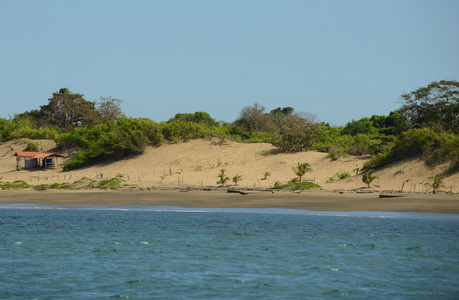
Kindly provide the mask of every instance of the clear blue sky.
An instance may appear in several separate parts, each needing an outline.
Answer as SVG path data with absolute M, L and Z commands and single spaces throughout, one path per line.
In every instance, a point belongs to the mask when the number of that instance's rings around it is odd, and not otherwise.
M 206 111 L 216 120 L 235 121 L 243 107 L 258 102 L 269 111 L 277 107 L 292 106 L 295 110 L 314 113 L 322 121 L 338 125 L 375 114 L 384 115 L 401 106 L 400 95 L 441 79 L 459 80 L 459 1 L 388 0 L 380 1 L 363 0 L 359 1 L 287 1 L 252 0 L 230 1 L 205 0 L 189 1 L 83 1 L 18 1 L 0 0 L 0 117 L 6 118 L 47 104 L 53 92 L 65 86 L 73 92 L 85 94 L 87 100 L 94 101 L 103 96 L 124 99 L 122 109 L 129 117 L 144 117 L 157 121 L 165 121 L 179 113 Z

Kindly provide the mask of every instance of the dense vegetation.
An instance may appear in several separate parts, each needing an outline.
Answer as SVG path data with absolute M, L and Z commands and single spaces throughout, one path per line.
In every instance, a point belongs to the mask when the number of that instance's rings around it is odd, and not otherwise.
M 423 155 L 428 164 L 433 165 L 445 162 L 451 163 L 451 171 L 459 171 L 459 81 L 438 81 L 401 96 L 404 104 L 400 109 L 393 111 L 387 116 L 376 115 L 348 122 L 344 127 L 333 127 L 326 123 L 318 122 L 313 114 L 295 112 L 293 107 L 279 107 L 269 112 L 258 103 L 243 108 L 238 118 L 232 123 L 218 122 L 205 112 L 179 113 L 167 121 L 158 123 L 148 119 L 124 117 L 120 107 L 123 100 L 108 97 L 96 102 L 86 101 L 83 94 L 73 93 L 65 88 L 53 93 L 47 104 L 33 110 L 5 119 L 0 119 L 0 142 L 17 138 L 54 139 L 60 148 L 77 148 L 79 152 L 63 167 L 67 171 L 107 159 L 117 159 L 131 155 L 141 154 L 148 145 L 157 146 L 164 142 L 174 142 L 205 137 L 215 137 L 245 142 L 270 142 L 281 152 L 295 152 L 309 150 L 328 152 L 335 160 L 342 155 L 372 155 L 372 159 L 364 167 L 368 170 L 378 168 L 404 158 Z

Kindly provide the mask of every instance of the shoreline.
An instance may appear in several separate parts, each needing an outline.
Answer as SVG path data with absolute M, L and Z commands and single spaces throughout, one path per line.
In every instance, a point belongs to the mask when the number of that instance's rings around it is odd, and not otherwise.
M 48 204 L 63 206 L 130 206 L 134 205 L 149 206 L 172 206 L 188 208 L 264 208 L 295 209 L 317 211 L 333 211 L 340 212 L 363 211 L 406 212 L 459 214 L 459 195 L 438 194 L 394 193 L 388 197 L 380 198 L 380 192 L 357 193 L 353 192 L 338 193 L 327 191 L 304 191 L 300 193 L 281 191 L 277 192 L 261 191 L 246 191 L 242 194 L 238 193 L 229 193 L 225 190 L 208 191 L 160 190 L 142 191 L 108 190 L 0 190 L 0 204 L 25 204 L 29 203 Z

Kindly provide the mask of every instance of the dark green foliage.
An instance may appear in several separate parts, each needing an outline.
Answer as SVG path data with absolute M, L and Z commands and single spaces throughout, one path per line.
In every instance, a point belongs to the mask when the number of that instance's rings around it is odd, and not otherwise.
M 0 119 L 0 142 L 2 142 L 10 140 L 14 138 L 15 138 L 12 134 L 12 133 L 16 126 L 11 119 L 9 120 L 1 118 Z
M 38 151 L 38 146 L 36 142 L 28 141 L 27 144 L 25 151 L 39 152 Z
M 342 133 L 344 135 L 350 135 L 354 136 L 359 134 L 370 135 L 377 134 L 378 130 L 370 119 L 365 117 L 357 121 L 353 120 L 352 121 L 347 123 L 345 127 L 343 128 Z
M 89 129 L 82 128 L 73 132 L 72 134 L 66 134 L 58 138 L 58 145 L 63 147 L 74 146 L 80 147 L 85 150 L 80 151 L 69 161 L 64 166 L 64 170 L 70 170 L 84 166 L 100 160 L 114 158 L 118 159 L 130 155 L 141 154 L 147 145 L 158 145 L 163 139 L 162 135 L 160 132 L 159 125 L 149 120 L 128 118 L 124 117 L 115 122 L 107 122 L 101 123 Z
M 455 133 L 459 133 L 459 82 L 454 80 L 449 81 L 444 80 L 437 82 L 431 82 L 428 86 L 420 88 L 415 91 L 402 95 L 402 97 L 406 104 L 403 106 L 402 111 L 410 121 L 412 126 L 416 128 L 425 127 L 430 127 L 438 131 L 451 131 Z
M 39 127 L 35 121 L 31 118 L 27 116 L 21 115 L 16 115 L 14 119 L 7 120 L 5 119 L 0 119 L 0 141 L 6 141 L 17 138 L 44 139 L 54 139 L 58 134 L 57 130 L 52 127 Z
M 270 114 L 272 114 L 272 115 L 280 113 L 284 115 L 291 115 L 293 113 L 294 109 L 295 108 L 290 107 L 286 107 L 280 108 L 282 107 L 279 107 L 271 111 Z
M 160 125 L 160 129 L 165 139 L 171 141 L 183 141 L 196 138 L 201 138 L 209 135 L 210 131 L 205 125 L 199 123 L 189 122 L 181 120 L 173 120 L 168 122 L 162 122 Z
M 398 110 L 390 112 L 389 116 L 383 116 L 373 115 L 369 120 L 373 122 L 373 126 L 377 128 L 380 134 L 387 135 L 398 135 L 406 131 L 411 128 L 408 118 L 403 113 L 401 110 Z
M 208 113 L 199 111 L 198 112 L 192 113 L 179 113 L 174 116 L 174 118 L 172 118 L 167 122 L 172 122 L 178 120 L 186 122 L 191 122 L 203 124 L 209 127 L 215 127 L 219 126 L 219 123 L 214 120 Z
M 377 153 L 383 144 L 383 142 L 380 137 L 371 137 L 367 135 L 363 134 L 358 134 L 354 136 L 346 135 L 331 137 L 328 143 L 327 152 L 331 155 L 333 159 L 336 159 L 342 155 L 352 155 L 359 156 L 367 154 Z
M 392 147 L 376 155 L 364 165 L 364 169 L 371 169 L 381 167 L 395 161 L 409 157 L 413 157 L 423 155 L 429 165 L 435 165 L 439 163 L 452 162 L 451 171 L 457 171 L 459 167 L 459 136 L 452 133 L 439 133 L 427 128 L 422 129 L 413 129 L 403 133 L 397 137 Z
M 53 93 L 52 97 L 48 99 L 49 103 L 46 105 L 41 106 L 40 110 L 36 114 L 39 119 L 45 121 L 50 124 L 65 128 L 68 128 L 73 126 L 88 125 L 95 123 L 98 119 L 98 115 L 95 107 L 95 103 L 84 99 L 84 94 L 72 93 L 66 88 L 62 88 L 57 92 Z

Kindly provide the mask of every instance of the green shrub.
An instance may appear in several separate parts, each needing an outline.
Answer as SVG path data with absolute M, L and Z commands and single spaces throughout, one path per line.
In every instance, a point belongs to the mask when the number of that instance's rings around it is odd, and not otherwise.
M 308 189 L 308 190 L 312 188 L 320 188 L 320 186 L 312 182 L 299 182 L 301 183 L 297 183 L 294 187 L 294 190 L 303 190 Z
M 293 190 L 302 190 L 314 188 L 320 188 L 320 185 L 318 185 L 312 182 L 306 182 L 308 181 L 301 182 L 297 182 L 297 181 L 295 177 L 293 181 L 292 179 L 289 183 L 283 185 L 278 182 L 276 182 L 275 187 L 274 185 L 273 189 L 279 189 L 277 190 L 289 188 Z
M 205 137 L 209 135 L 210 131 L 204 124 L 183 121 L 179 119 L 173 120 L 168 122 L 164 122 L 160 123 L 160 129 L 163 136 L 166 140 L 178 142 L 179 141 L 185 141 L 191 139 L 200 138 Z
M 340 179 L 344 179 L 352 176 L 347 172 L 342 172 L 340 173 L 336 173 L 336 175 L 334 176 L 336 176 Z
M 455 172 L 459 170 L 459 137 L 452 133 L 438 133 L 428 128 L 421 129 L 413 129 L 403 133 L 395 140 L 392 147 L 389 147 L 382 152 L 373 156 L 368 162 L 364 164 L 364 169 L 367 170 L 381 167 L 405 158 L 422 155 L 426 158 L 426 163 L 432 166 L 441 163 L 451 162 L 451 171 Z
M 102 180 L 97 183 L 96 188 L 105 189 L 112 189 L 119 188 L 121 185 L 122 180 L 118 178 L 111 178 L 113 179 Z
M 28 141 L 27 144 L 25 151 L 39 152 L 38 151 L 38 146 L 36 142 Z
M 24 188 L 30 188 L 34 186 L 30 185 L 24 181 L 22 180 L 17 180 L 12 183 L 7 182 L 5 183 L 0 183 L 0 188 L 7 189 Z

